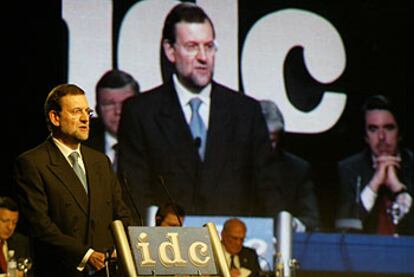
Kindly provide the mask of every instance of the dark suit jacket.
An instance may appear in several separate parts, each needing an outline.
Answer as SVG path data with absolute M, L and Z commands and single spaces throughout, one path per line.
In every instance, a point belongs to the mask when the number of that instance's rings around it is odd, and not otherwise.
M 86 145 L 94 149 L 103 153 L 105 153 L 105 127 L 101 119 L 99 118 L 92 118 L 90 122 L 90 131 L 88 140 L 84 142 L 84 145 Z
M 338 167 L 338 174 L 340 189 L 340 200 L 336 218 L 360 218 L 363 223 L 363 232 L 368 233 L 375 233 L 377 229 L 378 206 L 377 201 L 372 210 L 367 213 L 360 200 L 357 204 L 356 198 L 357 194 L 359 195 L 371 179 L 375 172 L 372 163 L 371 151 L 365 150 L 339 162 Z M 400 154 L 402 159 L 401 163 L 401 167 L 398 173 L 401 182 L 406 186 L 409 193 L 413 198 L 414 194 L 414 155 L 409 149 L 402 149 Z M 412 206 L 410 211 L 397 226 L 397 233 L 414 235 L 414 210 Z M 357 191 L 357 180 L 360 176 L 361 186 L 359 191 Z
M 184 207 L 188 214 L 257 215 L 257 200 L 266 203 L 265 209 L 274 210 L 279 203 L 279 193 L 271 177 L 270 162 L 271 145 L 259 103 L 251 98 L 213 82 L 211 91 L 210 116 L 204 163 L 199 158 L 196 145 L 178 100 L 177 94 L 171 82 L 129 99 L 124 104 L 118 137 L 120 146 L 119 172 L 126 175 L 136 203 L 140 204 L 141 208 L 153 203 L 160 204 L 168 201 L 166 189 L 160 184 L 160 175 L 164 178 L 166 186 L 172 198 Z
M 280 147 L 276 147 L 275 153 L 276 157 L 276 180 L 277 184 L 281 184 L 283 204 L 284 209 L 302 221 L 309 230 L 315 229 L 319 223 L 319 212 L 311 174 L 311 168 L 309 163 L 301 158 L 286 151 L 282 150 Z
M 115 175 L 112 170 L 109 159 L 103 154 L 85 146 L 81 146 L 88 181 L 89 191 L 88 196 L 75 173 L 50 137 L 47 141 L 35 148 L 24 153 L 17 158 L 15 170 L 17 186 L 17 193 L 21 206 L 21 214 L 29 224 L 28 229 L 33 240 L 35 271 L 40 276 L 82 276 L 76 269 L 89 248 L 100 251 L 110 248 L 114 244 L 110 227 L 111 222 L 116 219 L 121 219 L 127 225 L 129 218 L 129 212 L 121 198 L 120 186 Z
M 241 251 L 238 253 L 240 264 L 240 266 L 248 269 L 251 270 L 251 275 L 250 273 L 249 277 L 256 277 L 260 276 L 260 267 L 258 259 L 258 256 L 255 250 L 251 248 L 247 247 L 242 247 Z

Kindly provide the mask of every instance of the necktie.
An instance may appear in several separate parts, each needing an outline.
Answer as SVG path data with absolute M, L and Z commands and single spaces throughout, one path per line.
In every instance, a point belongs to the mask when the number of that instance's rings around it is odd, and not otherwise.
M 79 164 L 78 162 L 79 154 L 78 152 L 72 152 L 69 156 L 69 158 L 72 164 L 72 167 L 82 184 L 84 188 L 86 193 L 88 193 L 88 188 L 86 178 L 86 176 Z
M 201 99 L 197 98 L 192 98 L 189 103 L 192 111 L 192 113 L 190 121 L 190 126 L 193 137 L 195 139 L 198 149 L 200 157 L 203 161 L 204 156 L 206 141 L 206 129 L 203 121 L 201 117 L 199 112 L 199 108 L 202 102 Z
M 112 165 L 114 171 L 117 172 L 118 155 L 118 143 L 115 143 L 112 147 L 112 148 L 114 151 L 114 156 L 113 160 Z
M 235 255 L 231 255 L 230 260 L 231 258 L 230 263 L 230 269 L 232 269 L 236 268 L 235 263 Z
M 389 192 L 382 190 L 379 194 L 379 203 L 378 224 L 377 234 L 389 235 L 393 235 L 395 232 L 395 226 L 392 221 L 392 217 L 390 213 L 389 214 L 389 210 L 392 204 L 391 196 Z
M 7 272 L 7 265 L 3 250 L 4 242 L 3 240 L 0 240 L 0 270 L 1 270 L 0 272 L 5 273 Z

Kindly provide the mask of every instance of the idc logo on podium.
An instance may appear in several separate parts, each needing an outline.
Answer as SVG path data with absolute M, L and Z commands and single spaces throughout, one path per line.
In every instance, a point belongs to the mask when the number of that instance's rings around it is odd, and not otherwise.
M 129 226 L 128 230 L 129 244 L 121 222 L 121 226 L 117 226 L 113 224 L 112 228 L 115 235 L 117 247 L 121 261 L 127 272 L 132 272 L 127 276 L 189 275 L 208 276 L 230 276 L 216 228 L 213 223 L 207 223 L 205 227 L 147 227 Z

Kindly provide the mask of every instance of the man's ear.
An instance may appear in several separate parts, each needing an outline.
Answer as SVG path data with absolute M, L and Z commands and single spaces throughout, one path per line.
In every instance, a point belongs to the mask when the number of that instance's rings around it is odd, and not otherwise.
M 171 63 L 175 63 L 175 50 L 173 46 L 168 40 L 164 39 L 163 41 L 163 45 L 164 53 L 167 58 Z
M 51 110 L 50 112 L 49 110 L 48 116 L 50 121 L 53 125 L 57 127 L 58 126 L 60 125 L 60 117 L 57 111 L 53 110 Z

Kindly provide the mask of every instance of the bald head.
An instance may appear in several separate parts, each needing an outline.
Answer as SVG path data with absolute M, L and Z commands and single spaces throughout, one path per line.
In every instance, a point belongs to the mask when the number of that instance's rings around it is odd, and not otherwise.
M 233 255 L 239 253 L 242 248 L 243 244 L 246 234 L 247 230 L 246 226 L 243 221 L 237 218 L 233 218 L 226 221 L 224 225 L 223 229 L 221 233 L 222 242 L 227 252 Z

